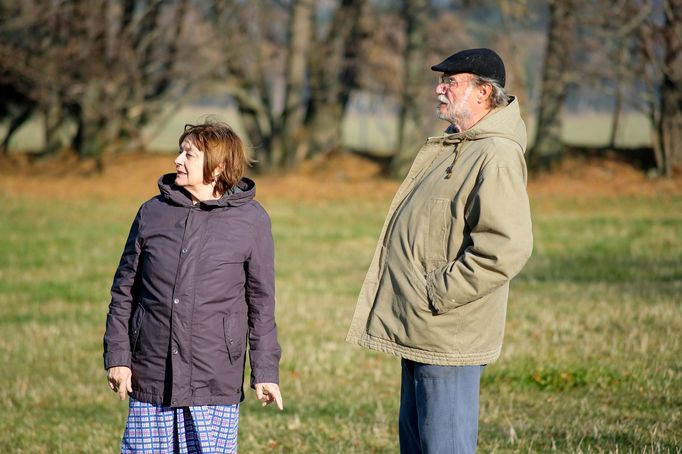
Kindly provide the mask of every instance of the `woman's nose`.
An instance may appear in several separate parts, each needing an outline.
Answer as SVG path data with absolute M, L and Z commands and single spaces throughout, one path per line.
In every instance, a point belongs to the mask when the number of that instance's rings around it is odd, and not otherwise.
M 175 162 L 176 165 L 180 165 L 182 162 L 183 157 L 184 153 L 182 153 L 178 155 L 174 162 Z

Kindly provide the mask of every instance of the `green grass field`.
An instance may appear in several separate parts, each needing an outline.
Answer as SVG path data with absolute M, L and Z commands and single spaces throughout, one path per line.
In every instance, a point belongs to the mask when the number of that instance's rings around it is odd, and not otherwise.
M 682 452 L 682 196 L 616 198 L 533 198 L 535 251 L 526 269 L 513 283 L 502 359 L 486 368 L 482 385 L 479 452 Z M 107 387 L 101 359 L 101 345 L 110 283 L 132 218 L 141 200 L 58 200 L 9 197 L 0 193 L 0 400 L 0 452 L 47 453 L 97 453 L 118 451 L 127 408 Z M 240 422 L 240 452 L 329 453 L 396 452 L 400 360 L 345 344 L 344 337 L 389 199 L 295 202 L 270 197 L 263 201 L 273 220 L 277 251 L 278 324 L 283 353 L 281 376 L 286 411 L 259 407 L 251 390 L 242 406 Z

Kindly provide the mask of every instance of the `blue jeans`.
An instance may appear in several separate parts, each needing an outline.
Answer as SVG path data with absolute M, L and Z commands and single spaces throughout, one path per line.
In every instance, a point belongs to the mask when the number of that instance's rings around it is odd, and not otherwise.
M 477 443 L 480 378 L 484 366 L 440 366 L 423 364 L 404 359 L 400 362 L 402 366 L 401 395 L 399 423 L 400 452 L 404 454 L 475 453 Z

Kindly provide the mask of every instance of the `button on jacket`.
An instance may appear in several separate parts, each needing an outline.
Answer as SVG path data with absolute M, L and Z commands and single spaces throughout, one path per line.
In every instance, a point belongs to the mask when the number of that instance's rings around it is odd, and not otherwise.
M 372 261 L 363 284 L 347 338 L 349 342 L 418 362 L 437 365 L 481 365 L 494 361 L 501 351 L 510 279 L 520 271 L 531 254 L 532 242 L 531 218 L 526 186 L 526 167 L 523 155 L 526 145 L 526 130 L 519 113 L 518 103 L 515 99 L 507 106 L 493 110 L 472 128 L 463 132 L 429 138 L 419 151 L 409 172 L 392 202 Z
M 277 340 L 275 319 L 274 248 L 269 217 L 255 199 L 255 183 L 246 177 L 231 191 L 219 199 L 192 204 L 189 193 L 174 185 L 175 174 L 167 174 L 159 180 L 160 194 L 142 205 L 132 225 L 113 283 L 104 339 L 104 367 L 127 366 L 132 369 L 132 395 L 136 400 L 169 406 L 235 404 L 243 399 L 243 378 L 247 343 L 252 371 L 251 386 L 265 382 L 278 383 L 280 350 Z

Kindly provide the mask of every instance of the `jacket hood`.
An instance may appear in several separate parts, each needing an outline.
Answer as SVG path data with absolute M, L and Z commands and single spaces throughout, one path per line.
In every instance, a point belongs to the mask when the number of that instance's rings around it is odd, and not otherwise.
M 449 127 L 444 138 L 444 142 L 457 143 L 466 140 L 476 140 L 493 137 L 499 137 L 508 139 L 517 143 L 525 153 L 527 145 L 527 134 L 525 124 L 520 114 L 519 104 L 517 98 L 512 96 L 510 103 L 506 106 L 494 109 L 490 112 L 476 124 L 472 128 L 462 132 L 449 133 Z
M 221 207 L 233 207 L 243 205 L 254 199 L 255 193 L 255 182 L 248 178 L 244 177 L 231 189 L 224 194 L 220 199 L 203 201 L 198 204 L 203 209 L 211 209 Z M 174 183 L 176 177 L 176 173 L 169 173 L 160 177 L 158 181 L 158 185 L 161 196 L 170 203 L 180 206 L 191 207 L 192 203 L 191 195 L 188 191 Z

